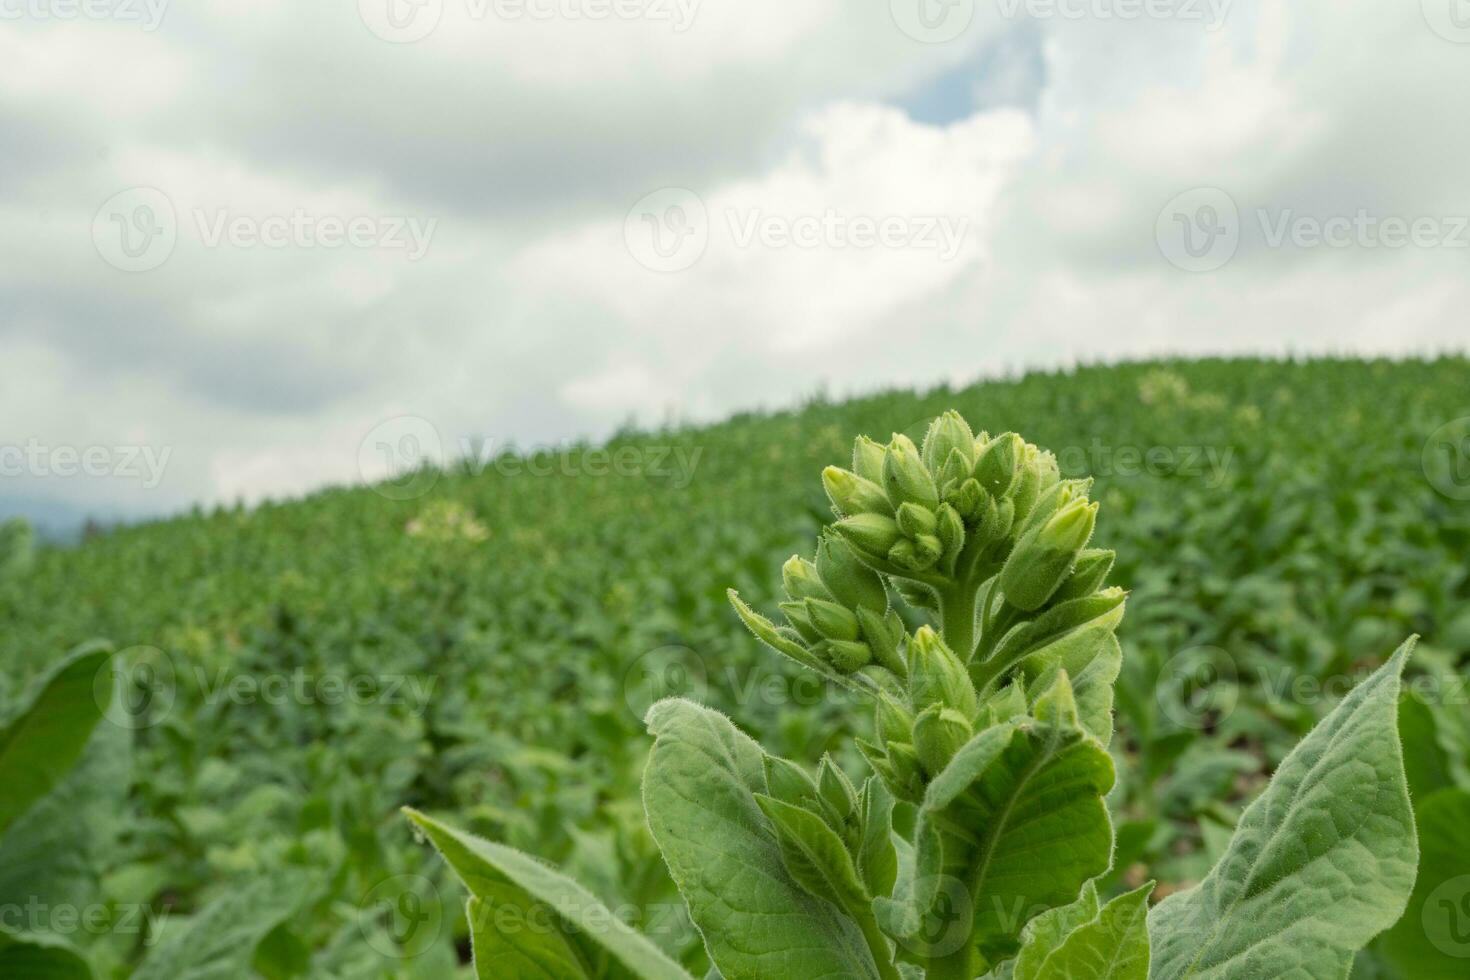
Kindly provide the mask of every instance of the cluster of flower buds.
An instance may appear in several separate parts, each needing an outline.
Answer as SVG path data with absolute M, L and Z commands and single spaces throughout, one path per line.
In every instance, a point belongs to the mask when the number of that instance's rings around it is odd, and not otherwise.
M 876 743 L 858 740 L 858 744 L 872 767 L 899 798 L 917 803 L 927 782 L 943 770 L 957 751 L 973 737 L 981 711 L 981 701 L 966 666 L 931 627 L 923 626 L 912 637 L 907 648 L 908 683 L 902 692 L 882 691 L 876 696 Z
M 1089 548 L 1098 506 L 1087 498 L 1091 481 L 1062 479 L 1055 457 L 1012 433 L 975 435 L 960 414 L 950 411 L 931 422 L 921 448 L 899 433 L 885 446 L 861 436 L 855 443 L 851 470 L 828 466 L 822 479 L 838 520 L 822 532 L 814 562 L 793 556 L 783 568 L 785 626 L 777 627 L 732 595 L 736 608 L 757 636 L 784 654 L 869 692 L 876 702 L 876 741 L 859 743 L 869 762 L 897 797 L 914 801 L 976 731 L 1032 710 L 1050 658 L 1052 672 L 1064 670 L 1059 651 L 1079 635 L 1096 648 L 1068 654 L 1075 669 L 1092 656 L 1105 655 L 1125 599 L 1121 589 L 1101 589 L 1115 557 L 1111 551 Z M 939 614 L 939 629 L 923 625 L 910 637 L 888 601 L 890 583 L 910 604 Z M 1114 667 L 1079 676 L 1079 683 L 1101 683 L 1110 688 Z
M 976 437 L 962 417 L 951 410 L 932 421 L 920 450 L 908 437 L 896 433 L 885 447 L 861 436 L 855 444 L 851 470 L 829 466 L 823 473 L 823 483 L 838 515 L 837 528 L 870 566 L 896 575 L 915 576 L 931 571 L 953 577 L 962 553 L 978 537 L 983 547 L 971 547 L 969 554 L 975 562 L 1005 550 L 1023 527 L 1030 528 L 1037 513 L 1051 515 L 1060 501 L 1085 494 L 1086 486 L 1061 479 L 1055 458 L 1009 432 L 992 438 L 985 432 Z M 1085 539 L 1092 529 L 1090 517 L 1081 522 L 1068 520 L 1066 528 Z M 1047 533 L 1048 544 L 1060 538 L 1060 526 Z
M 867 689 L 895 687 L 907 675 L 902 651 L 906 633 L 901 617 L 891 607 L 882 575 L 859 560 L 849 543 L 829 529 L 823 529 L 813 562 L 794 554 L 781 569 L 786 600 L 778 604 L 789 625 L 779 628 L 753 611 L 731 593 L 737 610 L 756 635 L 782 652 L 812 666 L 818 665 L 839 675 L 860 675 L 870 682 Z

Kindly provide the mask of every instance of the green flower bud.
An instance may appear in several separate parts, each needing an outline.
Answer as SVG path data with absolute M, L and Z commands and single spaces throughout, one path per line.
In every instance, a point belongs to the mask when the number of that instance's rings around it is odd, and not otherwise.
M 824 637 L 811 621 L 805 606 L 805 600 L 801 601 L 791 601 L 779 603 L 778 607 L 802 639 L 809 643 L 816 643 Z
M 914 539 L 916 554 L 921 563 L 921 568 L 926 568 L 934 564 L 944 552 L 944 546 L 936 534 L 921 534 Z
M 893 518 L 873 513 L 864 513 L 842 518 L 832 526 L 859 552 L 881 557 L 886 555 L 902 538 L 899 526 Z
M 973 464 L 970 458 L 957 449 L 951 451 L 936 472 L 936 483 L 940 489 L 941 497 L 947 499 L 954 495 L 962 483 L 973 476 Z
M 916 709 L 921 710 L 935 704 L 955 710 L 967 718 L 974 717 L 978 709 L 978 698 L 966 666 L 947 646 L 934 630 L 927 625 L 920 628 L 910 641 L 908 650 L 909 686 L 910 700 Z
M 763 759 L 767 794 L 781 801 L 792 805 L 808 807 L 818 799 L 818 788 L 815 782 L 800 765 L 782 758 L 766 755 Z
M 937 534 L 943 546 L 945 558 L 955 556 L 964 545 L 965 531 L 963 522 L 955 508 L 947 503 L 941 505 L 937 512 Z
M 879 697 L 884 693 L 891 697 L 906 697 L 904 683 L 893 671 L 877 663 L 871 663 L 859 669 L 857 673 L 869 681 L 876 692 L 873 697 Z
M 797 601 L 809 598 L 829 599 L 831 595 L 823 583 L 815 565 L 794 554 L 782 567 L 783 585 L 789 598 Z
M 976 478 L 968 476 L 950 496 L 949 501 L 964 520 L 973 525 L 982 523 L 986 505 L 987 495 Z
M 889 499 L 895 504 L 910 502 L 922 504 L 931 510 L 937 507 L 939 501 L 937 488 L 931 475 L 924 466 L 917 449 L 908 437 L 895 433 L 885 453 L 883 469 L 883 486 Z
M 889 551 L 887 557 L 890 563 L 905 571 L 917 573 L 931 568 L 942 554 L 942 546 L 936 535 L 922 535 L 914 540 L 903 539 L 897 542 Z
M 886 747 L 886 760 L 892 776 L 889 787 L 897 798 L 916 803 L 923 799 L 925 782 L 922 767 L 914 748 L 909 742 L 889 742 Z
M 857 791 L 849 779 L 832 759 L 830 755 L 824 755 L 818 768 L 817 784 L 820 798 L 840 821 L 844 821 L 856 814 L 858 800 Z
M 1024 442 L 1017 434 L 1008 432 L 997 437 L 988 444 L 976 464 L 976 475 L 982 487 L 993 496 L 1000 497 L 1005 496 L 1014 484 L 1023 452 Z
M 922 458 L 931 471 L 937 472 L 948 459 L 953 451 L 959 451 L 972 467 L 974 460 L 974 435 L 966 421 L 957 411 L 950 410 L 933 419 L 923 440 Z
M 907 678 L 907 666 L 898 649 L 905 633 L 904 624 L 897 612 L 890 610 L 881 616 L 869 609 L 859 606 L 856 610 L 862 634 L 869 646 L 876 661 L 901 678 Z
M 1017 520 L 1025 520 L 1030 514 L 1041 494 L 1055 486 L 1059 481 L 1059 468 L 1054 454 L 1028 444 L 1022 477 L 1012 495 L 1016 509 Z
M 1023 536 L 1038 526 L 1074 500 L 1085 498 L 1092 485 L 1091 478 L 1075 480 L 1062 480 L 1041 492 L 1036 503 L 1019 531 Z
M 1085 549 L 1080 553 L 1070 576 L 1058 590 L 1053 598 L 1059 602 L 1086 596 L 1098 590 L 1113 566 L 1116 552 L 1104 549 Z
M 956 711 L 932 704 L 916 717 L 913 728 L 913 745 L 919 761 L 925 772 L 931 777 L 937 776 L 974 734 L 967 718 Z
M 822 479 L 827 495 L 839 513 L 845 516 L 867 513 L 892 514 L 893 508 L 881 486 L 854 473 L 834 466 L 828 466 L 823 470 Z
M 897 514 L 897 523 L 905 535 L 915 539 L 921 535 L 935 535 L 938 527 L 935 512 L 921 505 L 910 502 L 900 505 Z
M 875 484 L 881 485 L 883 481 L 883 464 L 886 450 L 884 446 L 865 436 L 860 436 L 855 440 L 852 467 L 852 471 L 857 475 Z
M 1039 494 L 1041 476 L 1038 467 L 1040 452 L 1036 446 L 1026 442 L 1023 448 L 1022 456 L 1018 469 L 1016 481 L 1011 496 L 1018 514 L 1027 513 Z
M 831 601 L 808 598 L 804 602 L 807 619 L 823 637 L 834 640 L 853 641 L 859 638 L 859 624 L 854 612 Z
M 844 539 L 824 528 L 818 543 L 815 569 L 823 583 L 840 603 L 854 609 L 868 609 L 883 614 L 888 608 L 888 595 L 881 576 L 859 560 L 849 544 Z
M 1078 556 L 1094 530 L 1097 504 L 1078 499 L 1070 502 L 1043 524 L 1026 533 L 1016 545 L 1000 572 L 1000 586 L 1008 603 L 1026 612 L 1035 611 L 1047 602 L 1071 572 Z
M 895 698 L 880 696 L 876 699 L 875 716 L 875 730 L 883 742 L 908 741 L 912 738 L 914 715 Z
M 820 645 L 820 651 L 836 670 L 844 674 L 852 673 L 865 667 L 872 662 L 872 651 L 868 644 L 859 641 L 827 640 Z
M 917 550 L 913 541 L 906 539 L 900 539 L 889 550 L 886 557 L 890 563 L 906 571 L 923 571 L 927 566 L 920 561 Z

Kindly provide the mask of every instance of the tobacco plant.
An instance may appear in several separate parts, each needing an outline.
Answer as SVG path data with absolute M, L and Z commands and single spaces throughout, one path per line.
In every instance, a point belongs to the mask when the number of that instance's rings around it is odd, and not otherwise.
M 1115 634 L 1124 614 L 1126 593 L 1106 583 L 1115 555 L 1089 545 L 1099 513 L 1087 480 L 1063 479 L 1053 456 L 1012 433 L 978 435 L 953 411 L 933 421 L 920 447 L 900 434 L 885 445 L 858 438 L 850 468 L 829 467 L 821 477 L 837 518 L 818 537 L 813 555 L 785 563 L 779 624 L 730 594 L 739 617 L 764 644 L 872 705 L 871 733 L 855 743 L 871 775 L 848 771 L 830 754 L 812 766 L 771 755 L 718 712 L 680 698 L 658 702 L 645 718 L 654 742 L 642 785 L 647 821 L 714 966 L 709 976 L 733 980 L 879 978 L 1056 980 L 1207 977 L 1343 979 L 1357 950 L 1400 918 L 1415 881 L 1418 852 L 1395 719 L 1407 645 L 1353 692 L 1285 758 L 1267 789 L 1243 814 L 1223 857 L 1199 885 L 1150 906 L 1151 884 L 1113 897 L 1096 885 L 1113 864 L 1114 833 L 1106 797 L 1114 785 L 1113 690 L 1123 655 Z M 480 977 L 676 978 L 688 973 L 571 880 L 533 858 L 409 812 L 467 885 L 476 971 Z

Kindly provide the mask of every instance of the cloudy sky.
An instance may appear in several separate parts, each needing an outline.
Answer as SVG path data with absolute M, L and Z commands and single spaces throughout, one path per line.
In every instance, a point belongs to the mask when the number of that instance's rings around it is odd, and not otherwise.
M 1470 137 L 1462 99 L 1470 80 L 1470 4 L 1463 0 L 848 0 L 194 0 L 0 0 L 0 510 L 50 523 L 166 512 L 199 501 L 259 500 L 383 474 L 410 447 L 452 456 L 469 437 L 522 445 L 606 434 L 626 420 L 712 419 L 744 407 L 787 405 L 823 385 L 836 394 L 1155 352 L 1276 351 L 1429 352 L 1465 346 L 1470 288 Z

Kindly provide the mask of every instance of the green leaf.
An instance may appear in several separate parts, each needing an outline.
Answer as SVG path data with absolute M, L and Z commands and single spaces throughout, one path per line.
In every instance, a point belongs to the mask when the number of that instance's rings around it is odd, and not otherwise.
M 93 980 L 94 974 L 85 958 L 62 939 L 50 935 L 16 932 L 0 924 L 0 975 L 9 980 Z
M 1114 766 L 1109 754 L 1097 741 L 1065 718 L 1071 714 L 1070 698 L 1061 689 L 1044 699 L 1057 720 L 1052 724 L 1029 718 L 994 726 L 976 735 L 929 786 L 918 816 L 913 881 L 901 881 L 893 903 L 875 902 L 885 927 L 907 937 L 916 933 L 946 880 L 962 882 L 971 898 L 974 939 L 984 957 L 993 962 L 1015 954 L 1023 925 L 1040 911 L 1073 902 L 1086 881 L 1108 870 L 1112 847 L 1112 826 L 1103 798 L 1114 784 Z
M 131 980 L 230 980 L 251 975 L 254 956 L 258 946 L 275 927 L 292 915 L 307 896 L 309 879 L 304 873 L 289 871 L 257 879 L 224 895 L 186 922 L 177 924 L 150 953 Z
M 1097 917 L 1100 905 L 1094 881 L 1088 881 L 1075 902 L 1047 910 L 1030 921 L 1023 931 L 1021 948 L 1014 961 L 1013 980 L 1036 980 L 1049 954 L 1058 948 L 1069 934 Z
M 646 722 L 655 739 L 644 779 L 644 799 L 649 825 L 716 966 L 727 980 L 875 978 L 879 972 L 857 926 L 830 904 L 813 897 L 787 873 L 776 836 L 755 797 L 765 791 L 762 749 L 718 713 L 681 699 L 668 699 L 651 707 Z
M 520 977 L 550 980 L 689 980 L 689 974 L 580 885 L 539 860 L 514 849 L 453 829 L 413 810 L 405 810 L 410 820 L 423 831 L 471 892 L 469 911 L 477 974 L 481 978 Z
M 53 667 L 33 689 L 32 696 L 0 731 L 0 784 L 5 790 L 0 796 L 0 835 L 21 814 L 52 790 L 78 760 L 94 729 L 110 704 L 115 684 L 109 667 L 111 652 L 105 649 L 93 648 L 76 652 Z
M 897 856 L 893 841 L 892 826 L 894 800 L 881 779 L 874 775 L 866 782 L 862 795 L 864 836 L 859 849 L 859 872 L 870 895 L 886 896 L 892 891 L 897 873 Z
M 870 902 L 851 857 L 842 841 L 822 819 L 809 810 L 757 793 L 756 801 L 774 826 L 786 868 L 793 879 L 815 897 L 831 902 L 854 915 L 855 910 L 862 910 Z
M 128 817 L 123 804 L 131 773 L 131 731 L 111 724 L 96 725 L 78 761 L 51 791 L 15 820 L 0 839 L 0 907 L 13 902 L 39 901 L 52 906 L 67 905 L 82 907 L 97 901 L 101 872 L 117 860 L 113 848 Z
M 1400 679 L 1412 641 L 1348 696 L 1284 760 L 1264 793 L 1244 812 L 1227 852 L 1198 887 L 1166 898 L 1149 916 L 1154 980 L 1182 978 L 1294 977 L 1343 980 L 1357 950 L 1398 919 L 1410 897 L 1418 854 L 1396 724 Z
M 1382 937 L 1378 950 L 1405 976 L 1417 980 L 1462 980 L 1470 971 L 1470 850 L 1465 846 L 1470 827 L 1470 791 L 1449 788 L 1418 800 L 1416 810 L 1421 856 L 1418 877 L 1404 917 Z
M 1103 907 L 1096 918 L 1076 928 L 1046 957 L 1034 980 L 1148 980 L 1150 952 L 1147 925 L 1147 900 L 1155 885 L 1151 883 L 1116 898 Z

